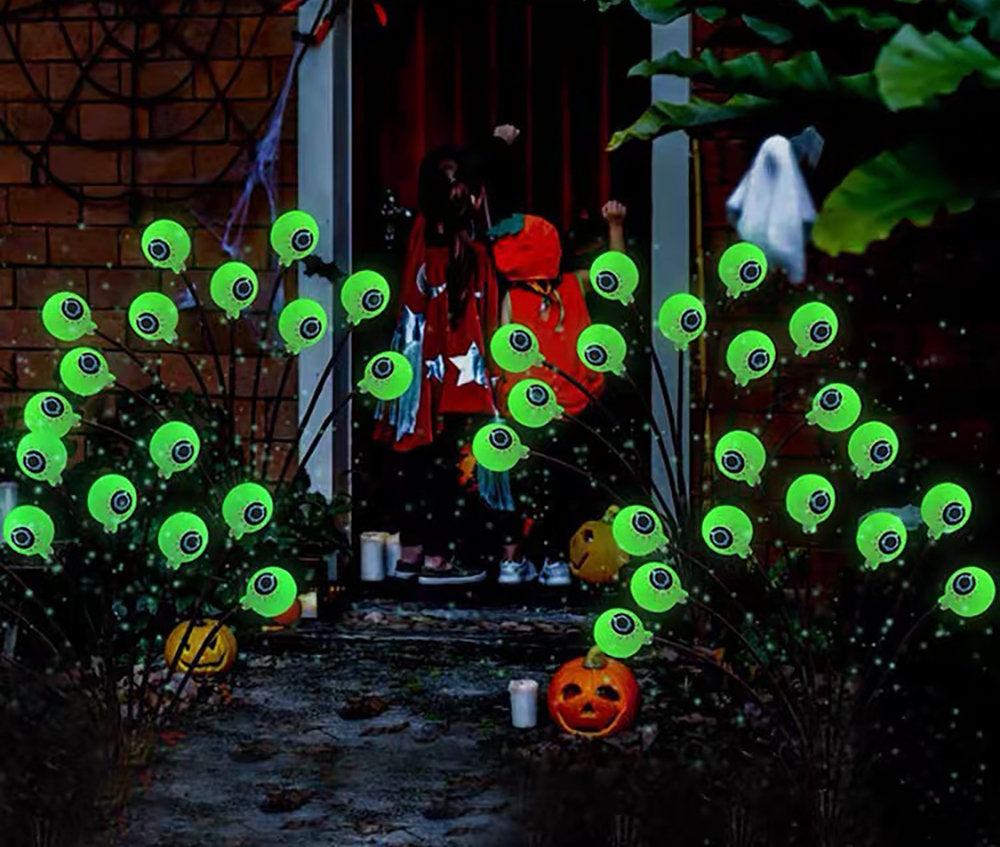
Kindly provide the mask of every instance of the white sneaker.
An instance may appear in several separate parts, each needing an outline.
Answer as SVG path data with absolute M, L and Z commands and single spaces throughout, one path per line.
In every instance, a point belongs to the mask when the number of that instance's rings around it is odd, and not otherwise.
M 570 570 L 568 564 L 562 561 L 551 562 L 546 559 L 538 579 L 539 583 L 548 586 L 554 587 L 570 585 L 571 581 Z
M 533 563 L 526 559 L 520 561 L 504 560 L 500 562 L 500 571 L 498 581 L 499 584 L 520 584 L 534 580 L 537 574 L 537 568 Z

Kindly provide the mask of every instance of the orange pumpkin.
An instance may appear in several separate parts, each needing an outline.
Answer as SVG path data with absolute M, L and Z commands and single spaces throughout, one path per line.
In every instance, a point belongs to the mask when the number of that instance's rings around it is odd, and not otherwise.
M 640 691 L 634 676 L 625 664 L 606 656 L 595 646 L 583 657 L 571 660 L 558 669 L 550 681 L 547 694 L 548 709 L 552 718 L 565 732 L 588 737 L 607 737 L 629 727 L 635 719 L 640 704 Z
M 231 667 L 237 657 L 237 643 L 232 631 L 224 624 L 212 635 L 218 621 L 213 619 L 200 619 L 195 622 L 188 637 L 184 641 L 176 667 L 180 672 L 187 672 L 204 642 L 205 646 L 191 674 L 201 676 L 222 673 Z M 176 626 L 167 637 L 165 648 L 165 657 L 168 667 L 172 664 L 190 623 L 185 621 Z
M 569 549 L 570 569 L 573 574 L 586 581 L 593 583 L 606 583 L 615 581 L 622 566 L 629 561 L 629 556 L 617 546 L 612 531 L 612 524 L 614 516 L 619 510 L 617 506 L 610 506 L 601 520 L 585 522 L 570 539 Z
M 299 620 L 302 614 L 302 605 L 300 600 L 296 599 L 289 609 L 280 615 L 271 618 L 272 622 L 283 625 L 289 625 Z

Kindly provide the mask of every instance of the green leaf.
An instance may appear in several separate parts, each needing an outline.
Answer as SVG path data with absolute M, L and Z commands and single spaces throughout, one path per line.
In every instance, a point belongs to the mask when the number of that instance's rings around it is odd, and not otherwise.
M 988 32 L 991 39 L 1000 40 L 1000 0 L 958 0 L 959 4 L 966 9 L 977 18 L 986 20 L 988 24 Z
M 879 31 L 898 28 L 903 22 L 896 16 L 886 12 L 873 11 L 865 6 L 853 6 L 831 5 L 819 0 L 795 0 L 799 5 L 806 9 L 819 11 L 831 22 L 836 23 L 852 19 L 863 28 L 874 31 Z
M 964 79 L 978 72 L 991 81 L 1000 81 L 1000 59 L 972 36 L 967 36 L 955 43 L 937 31 L 924 35 L 910 25 L 906 25 L 882 48 L 876 61 L 874 71 L 882 100 L 893 110 L 922 106 L 938 95 L 953 93 Z
M 681 0 L 630 0 L 632 6 L 639 14 L 654 24 L 668 24 L 690 12 L 689 4 Z
M 857 167 L 827 196 L 812 231 L 812 241 L 822 250 L 831 255 L 843 253 L 862 253 L 870 243 L 886 238 L 901 221 L 908 220 L 918 226 L 927 226 L 941 208 L 953 213 L 966 211 L 974 205 L 975 197 L 960 188 L 941 171 L 936 160 L 917 142 L 895 151 L 886 151 Z
M 749 28 L 769 41 L 774 44 L 782 44 L 786 43 L 792 39 L 794 35 L 792 31 L 781 25 L 763 20 L 759 18 L 743 14 L 742 19 Z

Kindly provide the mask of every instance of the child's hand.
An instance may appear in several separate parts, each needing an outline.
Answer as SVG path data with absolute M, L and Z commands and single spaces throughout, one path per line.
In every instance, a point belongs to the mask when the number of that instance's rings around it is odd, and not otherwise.
M 504 124 L 496 127 L 493 132 L 494 136 L 501 139 L 509 145 L 513 144 L 520 134 L 520 130 L 511 124 Z
M 625 205 L 616 200 L 609 200 L 602 208 L 602 215 L 609 225 L 621 225 L 626 217 L 627 211 Z

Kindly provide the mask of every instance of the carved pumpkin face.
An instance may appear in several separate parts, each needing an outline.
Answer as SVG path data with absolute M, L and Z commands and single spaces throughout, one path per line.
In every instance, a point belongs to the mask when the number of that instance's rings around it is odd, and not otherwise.
M 629 561 L 629 556 L 619 548 L 613 536 L 611 520 L 617 508 L 611 507 L 602 520 L 585 522 L 570 539 L 569 554 L 571 572 L 583 580 L 593 583 L 607 583 L 615 580 L 621 567 Z
M 221 673 L 229 669 L 237 657 L 237 645 L 235 637 L 229 628 L 223 624 L 209 639 L 195 667 L 192 671 L 192 675 L 209 675 Z M 197 655 L 203 644 L 215 628 L 217 621 L 212 619 L 205 619 L 196 621 L 183 645 L 176 667 L 179 672 L 186 672 Z M 177 625 L 168 636 L 165 647 L 165 658 L 169 666 L 173 661 L 187 630 L 189 622 L 185 621 Z
M 548 689 L 547 700 L 550 715 L 560 728 L 573 734 L 590 737 L 608 737 L 632 725 L 639 707 L 640 695 L 637 682 L 626 665 L 603 655 L 597 648 L 593 648 L 586 657 L 580 657 L 564 664 L 553 676 Z

